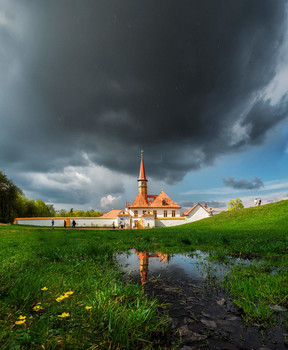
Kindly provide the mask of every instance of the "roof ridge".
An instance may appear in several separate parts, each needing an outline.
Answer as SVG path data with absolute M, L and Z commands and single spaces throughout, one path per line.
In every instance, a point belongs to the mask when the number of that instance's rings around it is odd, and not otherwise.
M 178 204 L 171 199 L 162 189 L 160 193 L 159 194 L 150 205 L 150 207 L 167 207 L 181 208 Z M 165 202 L 167 203 L 164 203 Z
M 139 191 L 133 202 L 130 206 L 130 208 L 133 207 L 148 207 L 148 203 L 147 202 L 143 196 Z

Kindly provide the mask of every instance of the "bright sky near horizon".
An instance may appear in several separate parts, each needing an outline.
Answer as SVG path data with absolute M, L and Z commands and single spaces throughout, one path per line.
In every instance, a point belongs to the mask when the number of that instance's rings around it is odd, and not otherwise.
M 126 201 L 132 202 L 136 195 L 140 161 L 140 150 L 144 148 L 144 158 L 149 194 L 157 194 L 163 189 L 175 202 L 187 208 L 200 201 L 218 210 L 227 209 L 227 200 L 240 197 L 246 207 L 253 205 L 255 198 L 261 197 L 263 204 L 288 198 L 288 53 L 287 0 L 243 0 L 237 1 L 185 0 L 180 3 L 173 0 L 145 1 L 119 0 L 37 0 L 2 0 L 0 4 L 0 170 L 20 188 L 28 198 L 41 199 L 58 209 L 63 208 L 108 210 L 112 208 L 123 208 Z

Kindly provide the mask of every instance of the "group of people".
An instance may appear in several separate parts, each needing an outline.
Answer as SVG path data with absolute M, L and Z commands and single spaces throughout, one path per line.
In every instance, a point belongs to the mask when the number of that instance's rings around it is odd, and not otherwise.
M 76 226 L 76 222 L 73 218 L 72 225 L 72 227 L 75 228 Z M 65 218 L 64 223 L 64 228 L 68 227 L 67 226 L 68 219 L 67 221 Z M 53 230 L 54 228 L 54 220 L 53 218 L 51 222 L 52 228 Z
M 260 206 L 261 204 L 261 198 L 257 198 L 259 199 L 255 198 L 254 205 L 254 206 L 258 206 L 256 205 Z

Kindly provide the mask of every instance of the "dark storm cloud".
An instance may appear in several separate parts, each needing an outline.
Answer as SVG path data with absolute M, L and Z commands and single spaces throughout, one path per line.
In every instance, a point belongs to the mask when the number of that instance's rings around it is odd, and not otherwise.
M 247 127 L 249 138 L 249 143 L 254 144 L 261 144 L 266 133 L 276 124 L 282 120 L 287 117 L 287 95 L 281 99 L 281 100 L 276 106 L 272 106 L 270 100 L 266 101 L 259 101 L 255 102 L 253 106 L 245 118 L 241 123 L 241 126 Z
M 1 102 L 0 159 L 4 168 L 13 166 L 15 171 L 59 171 L 67 165 L 83 166 L 88 164 L 87 155 L 90 161 L 116 171 L 134 174 L 138 171 L 140 149 L 144 148 L 148 174 L 171 183 L 181 179 L 188 171 L 198 169 L 212 163 L 217 156 L 264 142 L 266 133 L 287 116 L 287 101 L 282 99 L 278 105 L 273 106 L 270 101 L 263 98 L 261 93 L 275 76 L 278 59 L 286 28 L 286 1 L 256 0 L 228 1 L 184 1 L 180 4 L 171 0 L 147 1 L 117 0 L 75 0 L 25 1 L 9 0 L 0 5 L 1 75 L 0 92 L 3 92 Z M 238 136 L 236 125 L 244 132 Z
M 241 179 L 237 181 L 235 180 L 233 176 L 231 176 L 226 179 L 223 179 L 223 182 L 225 186 L 230 187 L 235 189 L 246 190 L 259 189 L 263 187 L 264 187 L 264 185 L 261 179 L 256 176 L 251 180 L 249 181 L 245 179 Z

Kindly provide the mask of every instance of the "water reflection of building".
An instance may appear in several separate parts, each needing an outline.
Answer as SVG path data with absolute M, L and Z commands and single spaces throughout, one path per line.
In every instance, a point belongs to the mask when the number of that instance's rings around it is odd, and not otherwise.
M 165 262 L 168 257 L 168 255 L 167 254 L 163 254 L 158 252 L 152 253 L 151 254 L 147 252 L 139 252 L 135 250 L 134 250 L 138 257 L 140 261 L 140 270 L 141 282 L 143 285 L 146 281 L 147 282 L 149 267 L 149 258 L 155 258 L 153 257 L 160 258 L 162 262 Z

